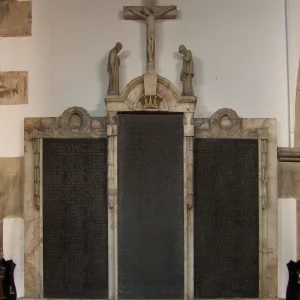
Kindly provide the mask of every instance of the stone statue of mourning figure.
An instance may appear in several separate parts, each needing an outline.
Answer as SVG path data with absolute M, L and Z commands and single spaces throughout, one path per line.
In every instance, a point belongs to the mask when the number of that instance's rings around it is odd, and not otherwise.
M 182 82 L 183 87 L 182 94 L 184 96 L 194 96 L 193 87 L 194 68 L 193 63 L 193 59 L 191 50 L 186 49 L 185 45 L 180 45 L 179 48 L 179 52 L 182 56 L 183 61 L 183 65 L 180 77 L 180 79 Z
M 120 59 L 118 55 L 122 48 L 122 44 L 118 41 L 115 46 L 112 49 L 109 54 L 107 69 L 107 70 L 109 74 L 109 83 L 107 95 L 118 95 L 120 94 L 119 89 L 119 77 Z

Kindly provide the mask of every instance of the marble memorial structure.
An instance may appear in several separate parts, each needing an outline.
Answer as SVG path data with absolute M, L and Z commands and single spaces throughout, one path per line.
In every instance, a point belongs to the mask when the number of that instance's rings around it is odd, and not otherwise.
M 25 238 L 25 298 L 32 299 L 212 299 L 228 298 L 241 299 L 277 299 L 278 282 L 277 203 L 277 136 L 275 119 L 240 118 L 236 112 L 227 108 L 220 108 L 209 118 L 194 118 L 197 100 L 193 90 L 193 55 L 198 55 L 182 44 L 177 51 L 182 55 L 181 92 L 172 82 L 156 73 L 155 58 L 156 19 L 176 19 L 178 9 L 174 6 L 157 6 L 156 1 L 148 0 L 143 7 L 124 7 L 123 14 L 125 20 L 144 20 L 146 29 L 146 72 L 129 82 L 123 91 L 119 91 L 119 74 L 121 43 L 117 42 L 109 51 L 108 64 L 109 87 L 105 98 L 107 117 L 93 117 L 82 107 L 70 107 L 58 117 L 25 118 L 25 184 L 24 200 Z

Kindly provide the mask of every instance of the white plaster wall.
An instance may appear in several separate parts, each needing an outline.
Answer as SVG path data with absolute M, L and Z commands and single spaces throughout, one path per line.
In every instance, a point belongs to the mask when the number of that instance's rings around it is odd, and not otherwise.
M 288 270 L 286 264 L 291 260 L 296 261 L 297 257 L 296 244 L 297 239 L 296 216 L 296 199 L 292 198 L 288 198 L 286 199 L 279 199 L 278 207 L 279 237 L 278 235 L 279 243 L 279 279 L 278 296 L 281 298 L 285 298 L 286 294 L 286 289 L 288 281 Z
M 33 0 L 33 36 L 29 38 L 0 38 L 0 70 L 29 70 L 29 104 L 21 106 L 0 106 L 0 135 L 2 143 L 0 149 L 0 156 L 18 156 L 23 154 L 23 118 L 31 116 L 59 116 L 67 107 L 75 105 L 83 106 L 93 115 L 106 115 L 103 98 L 107 88 L 107 78 L 106 65 L 108 52 L 116 41 L 122 41 L 125 50 L 122 59 L 121 82 L 122 88 L 130 80 L 143 73 L 145 63 L 144 26 L 136 21 L 126 21 L 121 19 L 121 10 L 123 5 L 138 4 L 143 0 L 115 0 L 111 1 L 103 0 Z M 280 136 L 279 143 L 282 147 L 288 143 L 288 120 L 284 0 L 160 0 L 160 4 L 176 4 L 180 11 L 180 19 L 160 22 L 158 26 L 157 63 L 159 73 L 174 82 L 180 87 L 179 76 L 181 65 L 177 52 L 179 44 L 183 43 L 193 51 L 196 69 L 195 92 L 199 98 L 197 109 L 197 116 L 209 116 L 219 108 L 228 107 L 235 109 L 242 117 L 274 117 L 278 119 Z
M 180 89 L 179 74 L 181 67 L 181 60 L 177 53 L 178 45 L 184 44 L 193 51 L 195 63 L 195 92 L 198 97 L 197 116 L 208 117 L 219 108 L 228 107 L 236 110 L 241 117 L 274 117 L 278 119 L 279 146 L 288 146 L 289 139 L 287 61 L 285 23 L 285 0 L 159 0 L 162 5 L 175 4 L 180 11 L 180 19 L 166 21 L 158 23 L 157 60 L 158 73 L 173 81 Z M 24 38 L 0 38 L 0 71 L 23 70 L 29 71 L 29 104 L 16 106 L 0 106 L 0 156 L 23 156 L 23 117 L 59 116 L 69 106 L 83 106 L 94 116 L 102 116 L 106 114 L 103 98 L 106 92 L 108 79 L 106 70 L 107 56 L 108 52 L 117 41 L 122 41 L 124 48 L 121 70 L 121 84 L 122 88 L 133 78 L 143 73 L 145 64 L 144 25 L 135 21 L 126 21 L 121 18 L 122 5 L 137 5 L 144 2 L 140 0 L 33 0 L 33 36 Z M 23 249 L 7 238 L 6 253 L 20 249 L 19 257 Z M 22 284 L 20 284 L 19 295 L 22 295 Z M 280 274 L 284 274 L 285 270 L 279 269 Z M 20 229 L 14 231 L 20 233 Z
M 295 106 L 296 90 L 298 69 L 300 56 L 300 0 L 286 0 L 287 22 L 287 46 L 288 70 L 289 78 L 288 82 L 289 88 L 288 93 L 289 91 L 290 107 L 290 119 L 291 141 L 291 146 L 295 145 L 294 144 L 294 138 L 295 116 Z

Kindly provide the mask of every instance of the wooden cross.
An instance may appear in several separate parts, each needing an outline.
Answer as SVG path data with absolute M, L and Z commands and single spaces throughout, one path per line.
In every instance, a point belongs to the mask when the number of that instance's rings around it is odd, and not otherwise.
M 165 11 L 169 6 L 157 6 L 156 2 L 158 1 L 154 0 L 146 0 L 146 5 L 144 6 L 128 6 L 124 7 L 123 12 L 123 18 L 126 20 L 139 20 L 140 18 L 127 11 L 126 8 L 130 8 L 139 10 L 141 12 L 145 7 L 145 6 L 151 10 L 152 12 L 157 13 Z M 169 12 L 158 18 L 156 19 L 176 19 L 178 14 L 177 7 L 176 9 Z
M 155 43 L 156 35 L 155 24 L 157 19 L 175 19 L 177 16 L 177 10 L 176 6 L 156 6 L 156 0 L 146 0 L 146 6 L 125 6 L 123 9 L 123 18 L 126 20 L 142 20 L 146 23 L 147 46 L 147 72 L 155 72 Z

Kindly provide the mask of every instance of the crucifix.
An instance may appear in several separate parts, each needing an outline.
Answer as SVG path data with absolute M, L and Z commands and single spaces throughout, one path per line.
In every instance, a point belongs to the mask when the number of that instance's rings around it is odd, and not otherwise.
M 141 20 L 145 21 L 146 27 L 147 51 L 147 73 L 151 72 L 155 73 L 155 47 L 156 31 L 155 26 L 156 20 L 161 19 L 175 19 L 177 16 L 177 9 L 175 5 L 167 6 L 156 6 L 156 0 L 146 0 L 146 6 L 125 6 L 123 10 L 123 16 L 125 20 Z

